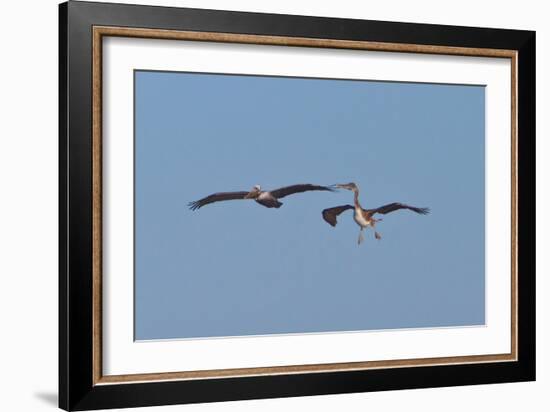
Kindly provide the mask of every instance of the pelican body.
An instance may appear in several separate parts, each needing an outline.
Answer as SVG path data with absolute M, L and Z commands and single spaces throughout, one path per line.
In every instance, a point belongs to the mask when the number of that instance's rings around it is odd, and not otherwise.
M 278 200 L 271 192 L 261 190 L 261 185 L 255 185 L 252 189 L 243 199 L 254 199 L 257 203 L 262 205 L 268 208 L 280 208 L 283 203 Z
M 189 206 L 191 210 L 196 210 L 208 204 L 221 201 L 232 200 L 242 200 L 249 199 L 254 200 L 259 204 L 268 208 L 280 208 L 283 204 L 278 199 L 294 194 L 309 191 L 334 191 L 332 187 L 309 184 L 296 184 L 269 191 L 262 190 L 260 185 L 255 185 L 250 191 L 224 192 L 215 193 L 197 201 L 190 202 Z
M 322 213 L 324 220 L 332 226 L 336 226 L 337 222 L 337 216 L 347 210 L 354 209 L 354 220 L 360 228 L 358 244 L 361 244 L 363 240 L 363 230 L 369 227 L 375 228 L 377 222 L 382 221 L 382 219 L 377 219 L 373 216 L 378 213 L 385 214 L 401 209 L 407 209 L 423 215 L 430 213 L 428 208 L 420 208 L 400 203 L 391 203 L 375 209 L 363 209 L 359 202 L 359 189 L 355 183 L 350 183 L 346 184 L 337 184 L 335 187 L 349 190 L 354 192 L 354 205 L 344 205 L 326 209 Z M 377 240 L 381 240 L 381 236 L 375 229 L 374 234 Z

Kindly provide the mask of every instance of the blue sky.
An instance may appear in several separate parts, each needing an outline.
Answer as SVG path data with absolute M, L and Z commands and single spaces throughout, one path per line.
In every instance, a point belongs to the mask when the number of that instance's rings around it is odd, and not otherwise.
M 135 339 L 160 339 L 474 325 L 484 324 L 484 86 L 471 86 L 140 71 L 135 71 Z M 376 242 L 372 231 L 366 230 L 364 244 L 357 246 L 358 229 L 349 211 L 341 215 L 335 229 L 322 220 L 321 209 L 353 202 L 351 192 L 312 192 L 283 198 L 281 209 L 267 209 L 251 201 L 235 201 L 213 204 L 192 213 L 186 203 L 219 191 L 248 190 L 255 184 L 270 189 L 297 183 L 331 184 L 357 182 L 363 207 L 370 208 L 397 201 L 431 209 L 431 215 L 423 216 L 402 210 L 388 215 L 376 226 L 383 239 Z

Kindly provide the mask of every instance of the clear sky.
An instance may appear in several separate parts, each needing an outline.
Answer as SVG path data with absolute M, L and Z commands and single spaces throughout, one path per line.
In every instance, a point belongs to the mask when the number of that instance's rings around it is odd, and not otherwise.
M 475 325 L 485 323 L 484 240 L 484 87 L 338 80 L 135 71 L 135 339 L 157 339 Z M 296 183 L 331 184 L 357 182 L 363 208 L 371 208 L 395 201 L 432 209 L 427 217 L 404 210 L 385 215 L 377 227 L 383 238 L 377 242 L 371 230 L 366 230 L 364 244 L 357 246 L 358 229 L 351 210 L 341 215 L 335 229 L 321 219 L 323 208 L 352 203 L 352 192 L 312 192 L 285 197 L 281 209 L 268 209 L 251 201 L 234 201 L 212 204 L 193 212 L 186 203 L 219 191 L 249 190 L 255 183 L 268 190 Z

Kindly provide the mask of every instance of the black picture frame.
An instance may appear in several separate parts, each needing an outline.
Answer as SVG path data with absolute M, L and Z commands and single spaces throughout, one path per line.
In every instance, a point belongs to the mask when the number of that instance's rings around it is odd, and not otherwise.
M 297 16 L 70 1 L 59 6 L 59 342 L 59 407 L 66 410 L 84 410 L 313 395 L 525 381 L 535 380 L 535 32 L 527 31 Z M 515 50 L 517 54 L 518 196 L 518 280 L 517 361 L 345 371 L 269 375 L 226 378 L 96 385 L 93 379 L 93 288 L 92 265 L 93 256 L 92 209 L 92 27 L 96 25 L 140 28 L 278 36 L 458 47 Z

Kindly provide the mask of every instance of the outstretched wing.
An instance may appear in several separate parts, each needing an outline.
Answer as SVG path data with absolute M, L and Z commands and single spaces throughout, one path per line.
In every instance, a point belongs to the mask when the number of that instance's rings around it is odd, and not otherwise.
M 221 201 L 234 200 L 244 199 L 249 192 L 243 191 L 237 192 L 225 192 L 215 193 L 199 200 L 191 202 L 188 205 L 191 210 L 196 210 L 208 204 Z
M 298 184 L 289 186 L 270 191 L 271 194 L 276 198 L 282 198 L 286 196 L 298 193 L 309 191 L 334 191 L 334 189 L 330 187 L 310 184 Z
M 325 209 L 322 212 L 323 219 L 332 226 L 336 226 L 337 222 L 337 216 L 345 211 L 350 209 L 354 209 L 354 207 L 350 205 L 343 205 L 335 207 L 331 208 Z
M 386 214 L 398 210 L 402 209 L 406 209 L 410 210 L 419 214 L 425 215 L 430 212 L 430 208 L 420 208 L 408 205 L 401 203 L 395 202 L 380 207 L 375 209 L 369 209 L 366 211 L 374 215 L 375 213 Z

